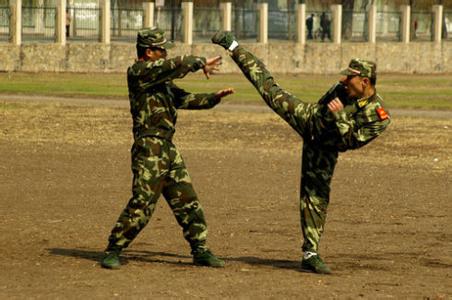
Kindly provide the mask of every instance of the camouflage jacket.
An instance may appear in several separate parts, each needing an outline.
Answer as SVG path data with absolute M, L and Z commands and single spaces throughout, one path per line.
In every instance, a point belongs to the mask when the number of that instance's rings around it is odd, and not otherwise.
M 189 72 L 194 72 L 204 67 L 206 59 L 202 57 L 190 56 L 179 56 L 171 59 L 160 59 L 156 61 L 136 61 L 133 65 L 128 68 L 127 75 L 130 105 L 130 109 L 133 120 L 133 132 L 135 140 L 145 136 L 154 136 L 163 138 L 171 141 L 173 135 L 175 131 L 175 127 L 177 116 L 177 109 L 205 109 L 213 107 L 221 101 L 216 98 L 214 93 L 204 94 L 191 94 L 176 86 L 172 80 L 178 78 L 182 78 Z
M 316 139 L 324 146 L 334 148 L 342 152 L 347 150 L 360 148 L 368 143 L 381 134 L 390 123 L 390 116 L 383 107 L 381 97 L 376 93 L 369 98 L 364 98 L 346 105 L 342 111 L 334 113 L 324 111 L 324 118 L 317 118 L 317 127 L 321 129 Z

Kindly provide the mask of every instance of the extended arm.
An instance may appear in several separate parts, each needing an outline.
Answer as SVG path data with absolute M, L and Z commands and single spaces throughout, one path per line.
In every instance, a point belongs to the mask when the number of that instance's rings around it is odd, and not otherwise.
M 174 95 L 176 100 L 175 107 L 182 109 L 208 109 L 213 107 L 219 103 L 223 97 L 233 93 L 235 91 L 231 88 L 225 89 L 219 91 L 215 93 L 204 93 L 194 94 L 187 92 L 173 84 L 171 86 L 171 91 Z
M 150 88 L 161 83 L 178 78 L 182 78 L 189 72 L 195 72 L 204 67 L 206 60 L 204 57 L 188 56 L 179 56 L 171 59 L 159 59 L 155 61 L 150 61 L 146 62 L 146 68 L 138 70 L 139 74 L 130 74 L 139 76 L 142 83 L 142 87 L 145 89 Z M 134 73 L 134 70 L 129 71 Z

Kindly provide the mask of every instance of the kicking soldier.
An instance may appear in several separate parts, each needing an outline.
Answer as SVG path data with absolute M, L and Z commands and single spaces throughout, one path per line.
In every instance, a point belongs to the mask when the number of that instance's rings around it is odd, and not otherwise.
M 303 139 L 302 168 L 300 199 L 301 227 L 304 239 L 302 249 L 304 253 L 301 265 L 302 270 L 316 273 L 327 274 L 331 273 L 330 268 L 323 262 L 318 253 L 320 238 L 324 230 L 330 191 L 330 185 L 339 152 L 360 148 L 381 134 L 386 128 L 390 122 L 390 116 L 383 107 L 381 98 L 376 92 L 376 65 L 372 62 L 360 59 L 352 59 L 348 68 L 342 71 L 341 85 L 345 93 L 345 97 L 339 93 L 340 97 L 328 97 L 337 93 L 337 87 L 331 90 L 317 103 L 306 103 L 281 88 L 277 83 L 261 61 L 239 44 L 232 33 L 219 31 L 212 38 L 212 42 L 225 48 L 248 79 L 255 87 L 269 107 L 285 120 Z
M 202 207 L 194 190 L 183 159 L 176 147 L 172 142 L 177 116 L 177 109 L 208 109 L 218 104 L 223 97 L 233 93 L 233 89 L 225 89 L 211 94 L 191 94 L 173 84 L 173 79 L 182 78 L 188 73 L 202 69 L 207 77 L 213 72 L 218 70 L 221 60 L 220 56 L 208 59 L 195 56 L 183 56 L 167 59 L 167 50 L 174 45 L 167 41 L 162 30 L 155 28 L 147 28 L 139 31 L 137 35 L 137 53 L 138 59 L 127 71 L 130 108 L 133 120 L 134 143 L 131 150 L 133 179 L 131 198 L 112 230 L 101 266 L 112 269 L 120 267 L 119 255 L 122 250 L 127 247 L 150 220 L 160 194 L 164 196 L 183 231 L 184 238 L 190 243 L 194 265 L 214 267 L 223 267 L 225 262 L 216 257 L 206 246 L 207 227 Z

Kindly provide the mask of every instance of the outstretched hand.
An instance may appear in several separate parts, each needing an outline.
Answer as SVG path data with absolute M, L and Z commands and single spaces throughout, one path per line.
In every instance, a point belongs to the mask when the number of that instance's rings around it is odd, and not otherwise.
M 211 74 L 214 74 L 214 72 L 219 71 L 219 67 L 222 63 L 222 57 L 220 56 L 215 56 L 217 57 L 209 58 L 206 61 L 205 67 L 204 65 L 203 70 L 203 71 L 207 79 L 209 79 Z
M 338 112 L 342 110 L 344 108 L 343 104 L 340 100 L 339 98 L 335 98 L 327 104 L 329 110 L 334 113 L 334 112 Z
M 220 99 L 234 93 L 235 92 L 233 88 L 227 88 L 225 89 L 219 90 L 215 95 L 216 98 L 219 99 Z

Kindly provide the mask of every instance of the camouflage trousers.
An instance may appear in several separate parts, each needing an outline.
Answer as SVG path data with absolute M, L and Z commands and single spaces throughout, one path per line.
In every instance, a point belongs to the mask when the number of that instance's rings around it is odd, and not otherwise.
M 178 223 L 182 228 L 184 237 L 189 243 L 193 251 L 206 249 L 207 227 L 201 205 L 193 188 L 191 180 L 186 168 L 182 157 L 173 143 L 157 137 L 146 137 L 136 140 L 132 148 L 132 170 L 133 174 L 132 197 L 120 215 L 110 235 L 107 250 L 126 248 L 129 244 L 148 223 L 154 211 L 157 201 L 162 193 L 173 212 Z
M 331 148 L 325 149 L 316 142 L 322 130 L 323 118 L 322 110 L 319 105 L 304 102 L 280 87 L 266 68 L 264 64 L 251 53 L 239 46 L 233 53 L 232 57 L 247 78 L 255 87 L 269 107 L 287 122 L 303 139 L 302 168 L 300 195 L 300 204 L 301 226 L 304 239 L 302 250 L 318 252 L 320 239 L 324 229 L 327 208 L 329 201 L 330 185 L 339 152 Z

